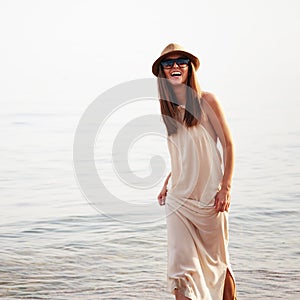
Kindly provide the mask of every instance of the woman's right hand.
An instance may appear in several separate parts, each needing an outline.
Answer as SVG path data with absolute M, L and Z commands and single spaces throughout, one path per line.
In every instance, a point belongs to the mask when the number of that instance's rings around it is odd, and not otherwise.
M 167 185 L 165 184 L 162 189 L 157 198 L 160 206 L 165 205 L 165 202 L 167 194 Z

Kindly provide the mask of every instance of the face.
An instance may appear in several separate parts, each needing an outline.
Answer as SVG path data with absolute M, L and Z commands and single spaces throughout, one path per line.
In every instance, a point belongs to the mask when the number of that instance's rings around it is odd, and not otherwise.
M 181 62 L 176 63 L 175 61 L 172 66 L 169 68 L 163 68 L 164 73 L 166 77 L 170 82 L 171 84 L 176 85 L 187 83 L 189 66 L 188 65 Z M 166 61 L 171 59 L 175 59 L 182 58 L 182 56 L 178 55 L 170 55 L 166 57 L 165 57 L 163 61 Z M 168 65 L 171 66 L 172 62 Z

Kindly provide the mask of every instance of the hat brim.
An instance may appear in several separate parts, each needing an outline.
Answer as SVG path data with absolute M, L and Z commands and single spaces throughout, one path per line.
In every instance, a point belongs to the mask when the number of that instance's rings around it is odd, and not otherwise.
M 152 72 L 157 78 L 159 71 L 159 67 L 162 60 L 164 60 L 164 58 L 171 54 L 180 54 L 190 59 L 190 60 L 193 64 L 195 68 L 195 70 L 198 70 L 200 63 L 199 59 L 195 56 L 188 52 L 180 50 L 176 50 L 172 51 L 160 56 L 158 59 L 156 59 L 152 66 Z

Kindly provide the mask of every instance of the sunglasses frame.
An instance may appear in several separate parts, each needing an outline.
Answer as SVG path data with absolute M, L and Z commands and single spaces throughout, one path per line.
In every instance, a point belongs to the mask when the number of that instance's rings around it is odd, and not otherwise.
M 190 61 L 190 59 L 185 57 L 178 57 L 180 58 L 172 59 L 166 59 L 162 61 L 161 62 L 162 67 L 165 69 L 171 69 L 174 65 L 175 62 L 180 68 L 184 68 L 187 67 Z

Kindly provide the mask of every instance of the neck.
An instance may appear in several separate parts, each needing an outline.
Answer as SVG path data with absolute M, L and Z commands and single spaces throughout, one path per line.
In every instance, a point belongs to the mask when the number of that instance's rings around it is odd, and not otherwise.
M 184 105 L 185 107 L 186 103 L 186 87 L 183 83 L 182 85 L 177 85 L 173 87 L 174 92 L 179 105 Z

